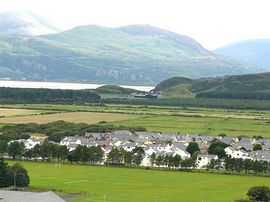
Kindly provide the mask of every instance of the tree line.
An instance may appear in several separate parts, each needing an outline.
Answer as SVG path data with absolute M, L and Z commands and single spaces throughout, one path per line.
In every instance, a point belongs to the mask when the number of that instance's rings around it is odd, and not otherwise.
M 106 103 L 111 104 L 124 104 L 137 105 L 141 105 L 148 106 L 146 105 L 161 106 L 168 106 L 191 107 L 197 107 L 210 108 L 214 108 L 219 107 L 217 108 L 234 109 L 270 109 L 270 102 L 269 100 L 235 99 L 213 98 L 209 98 L 198 97 L 194 98 L 173 98 L 151 99 L 101 99 L 100 102 L 106 104 Z
M 205 92 L 199 93 L 195 96 L 198 98 L 217 98 L 234 99 L 246 99 L 263 100 L 270 100 L 270 93 L 264 92 L 232 92 L 214 91 L 208 91 L 210 92 Z
M 0 99 L 1 103 L 73 103 L 80 102 L 97 102 L 100 98 L 100 96 L 96 93 L 92 91 L 88 90 L 70 90 L 52 89 L 48 89 L 42 88 L 38 89 L 24 88 L 11 88 L 1 87 L 0 90 Z

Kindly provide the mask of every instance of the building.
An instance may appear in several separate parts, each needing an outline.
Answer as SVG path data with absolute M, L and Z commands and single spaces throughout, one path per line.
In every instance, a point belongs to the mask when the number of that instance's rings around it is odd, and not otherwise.
M 16 191 L 0 190 L 0 201 L 3 202 L 65 202 L 65 201 L 53 192 L 26 192 Z

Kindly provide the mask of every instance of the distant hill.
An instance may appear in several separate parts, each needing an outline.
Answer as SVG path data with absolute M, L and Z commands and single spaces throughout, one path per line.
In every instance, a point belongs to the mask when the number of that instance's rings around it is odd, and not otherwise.
M 156 92 L 160 92 L 164 97 L 194 97 L 217 98 L 224 98 L 247 99 L 257 99 L 266 100 L 270 99 L 270 73 L 262 73 L 258 74 L 254 74 L 240 75 L 220 77 L 199 79 L 192 80 L 180 77 L 179 78 L 175 77 L 164 81 L 157 85 L 157 87 L 152 91 Z
M 116 85 L 104 85 L 106 86 L 102 86 L 98 88 L 93 92 L 96 92 L 98 94 L 110 94 L 125 95 L 129 95 L 133 93 L 138 93 L 142 91 L 140 91 L 128 88 L 124 88 Z
M 129 84 L 155 84 L 167 78 L 174 76 L 180 76 L 193 78 L 249 73 L 262 71 L 262 70 L 250 65 L 240 63 L 222 56 L 216 55 L 204 48 L 192 38 L 165 30 L 147 25 L 133 25 L 116 28 L 110 28 L 93 25 L 88 26 L 80 26 L 70 30 L 54 34 L 38 36 L 28 36 L 0 35 L 0 72 L 1 78 L 32 80 L 77 81 L 106 83 Z
M 270 50 L 270 39 L 260 39 L 256 40 L 249 40 L 241 41 L 236 43 L 230 44 L 224 47 L 215 50 L 215 53 L 233 58 L 234 59 L 245 62 L 251 64 L 253 64 L 265 69 L 266 70 L 270 71 L 270 56 L 269 58 Z
M 0 13 L 0 34 L 3 35 L 9 35 L 7 36 L 14 35 L 41 35 L 55 33 L 60 31 L 44 19 L 30 12 L 18 11 L 17 11 L 15 12 Z

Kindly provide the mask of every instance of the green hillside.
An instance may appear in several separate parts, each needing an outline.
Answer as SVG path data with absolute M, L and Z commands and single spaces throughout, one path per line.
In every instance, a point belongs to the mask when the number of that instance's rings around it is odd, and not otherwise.
M 220 77 L 199 79 L 192 80 L 180 77 L 175 77 L 164 81 L 157 85 L 157 87 L 153 90 L 156 92 L 160 92 L 165 97 L 194 97 L 217 98 L 224 98 L 247 99 L 259 99 L 266 100 L 270 99 L 270 73 L 261 73 L 259 74 L 254 74 L 240 75 Z
M 0 36 L 0 70 L 1 78 L 37 80 L 80 81 L 111 83 L 140 84 L 155 84 L 167 78 L 174 76 L 181 76 L 193 78 L 233 74 L 239 74 L 260 71 L 251 66 L 241 64 L 222 56 L 218 56 L 207 50 L 194 40 L 188 37 L 164 30 L 146 25 L 134 25 L 117 28 L 109 28 L 92 25 L 77 27 L 71 30 L 55 34 L 41 36 L 37 37 L 17 36 Z
M 129 95 L 133 93 L 138 93 L 142 91 L 140 91 L 128 88 L 124 88 L 119 86 L 113 85 L 104 85 L 106 86 L 102 86 L 96 89 L 95 92 L 98 94 L 114 94 L 125 95 Z

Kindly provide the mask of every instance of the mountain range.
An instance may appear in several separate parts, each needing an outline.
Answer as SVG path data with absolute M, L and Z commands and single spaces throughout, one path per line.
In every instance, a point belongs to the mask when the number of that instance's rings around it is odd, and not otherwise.
M 247 40 L 241 41 L 227 45 L 227 46 L 215 50 L 215 53 L 229 57 L 239 61 L 242 61 L 249 64 L 253 64 L 265 69 L 270 70 L 270 56 L 269 58 L 270 50 L 270 39 L 255 39 L 251 40 Z
M 115 28 L 110 28 L 94 25 L 76 27 L 70 30 L 61 32 L 43 19 L 31 13 L 26 12 L 0 14 L 0 77 L 4 78 L 20 80 L 41 80 L 95 82 L 100 83 L 154 84 L 173 76 L 178 76 L 195 78 L 226 75 L 241 74 L 266 71 L 266 69 L 235 60 L 212 52 L 206 49 L 192 38 L 165 30 L 147 25 L 132 25 Z

